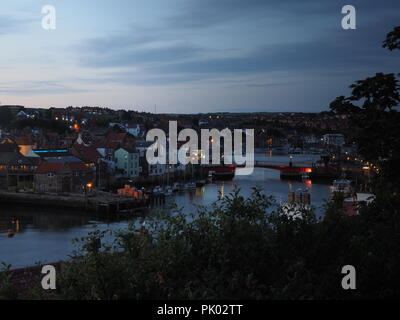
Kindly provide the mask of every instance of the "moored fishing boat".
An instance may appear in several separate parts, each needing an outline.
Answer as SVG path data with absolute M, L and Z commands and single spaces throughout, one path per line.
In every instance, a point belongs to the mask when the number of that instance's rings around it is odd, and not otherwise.
M 346 198 L 350 196 L 352 194 L 352 190 L 351 181 L 343 178 L 342 179 L 336 180 L 333 181 L 332 190 L 331 192 L 332 196 L 339 195 L 341 195 Z

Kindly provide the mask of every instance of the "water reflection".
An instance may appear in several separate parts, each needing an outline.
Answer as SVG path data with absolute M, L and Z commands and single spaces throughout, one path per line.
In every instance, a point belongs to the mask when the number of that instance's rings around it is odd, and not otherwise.
M 32 265 L 39 261 L 49 263 L 65 259 L 73 251 L 74 247 L 71 242 L 72 239 L 85 236 L 96 227 L 101 230 L 118 230 L 124 228 L 128 225 L 129 221 L 104 221 L 97 216 L 89 215 L 82 213 L 74 213 L 57 210 L 49 210 L 45 208 L 38 210 L 31 210 L 23 208 L 0 206 L 0 262 L 10 263 L 15 267 L 22 267 Z M 321 207 L 325 200 L 329 198 L 330 190 L 328 185 L 297 181 L 282 181 L 279 176 L 279 172 L 267 169 L 256 169 L 251 176 L 238 176 L 232 181 L 217 182 L 189 192 L 176 194 L 163 205 L 152 209 L 152 214 L 156 215 L 162 212 L 169 212 L 174 202 L 186 212 L 194 212 L 198 206 L 209 206 L 220 197 L 224 197 L 236 187 L 241 188 L 241 194 L 246 197 L 250 195 L 253 187 L 258 186 L 265 194 L 275 196 L 279 204 L 287 201 L 288 192 L 307 187 L 310 190 L 312 205 L 316 207 Z M 8 235 L 8 230 L 14 230 L 14 235 L 11 239 Z M 317 210 L 317 214 L 321 214 L 322 210 Z

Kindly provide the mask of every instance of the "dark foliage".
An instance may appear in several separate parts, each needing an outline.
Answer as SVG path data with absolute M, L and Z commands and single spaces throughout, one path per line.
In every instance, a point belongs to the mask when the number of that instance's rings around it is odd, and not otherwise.
M 15 125 L 16 127 L 20 129 L 27 128 L 42 128 L 51 130 L 60 134 L 64 134 L 66 132 L 70 130 L 68 126 L 66 124 L 59 121 L 52 120 L 36 119 L 24 119 L 22 120 L 18 120 Z
M 391 50 L 400 49 L 400 26 L 396 26 L 387 36 L 387 38 L 384 42 L 384 43 L 383 47 L 388 49 Z
M 357 81 L 349 87 L 353 90 L 351 96 L 347 97 L 341 96 L 331 103 L 330 107 L 332 111 L 341 114 L 345 114 L 349 116 L 351 133 L 353 139 L 359 147 L 359 153 L 366 159 L 377 165 L 381 171 L 380 174 L 375 182 L 376 192 L 387 193 L 394 195 L 399 194 L 400 188 L 400 174 L 398 168 L 400 161 L 400 112 L 397 110 L 400 105 L 400 90 L 399 81 L 394 73 L 387 74 L 377 73 L 376 75 L 363 80 Z M 399 33 L 399 27 L 396 27 L 388 36 L 386 40 L 383 45 L 391 50 L 398 49 Z

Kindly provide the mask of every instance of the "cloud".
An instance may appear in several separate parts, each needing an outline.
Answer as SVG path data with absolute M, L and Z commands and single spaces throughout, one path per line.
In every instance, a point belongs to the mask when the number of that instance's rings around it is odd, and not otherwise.
M 265 20 L 272 16 L 289 17 L 294 18 L 300 14 L 303 18 L 305 14 L 328 14 L 334 6 L 331 1 L 327 2 L 322 0 L 305 0 L 301 1 L 295 0 L 282 0 L 278 1 L 258 0 L 217 0 L 204 0 L 200 1 L 190 0 L 182 4 L 178 13 L 166 19 L 166 21 L 171 27 L 192 28 L 208 28 L 217 25 L 224 24 L 233 20 L 254 19 L 260 19 Z
M 398 58 L 378 46 L 381 44 L 377 42 L 374 47 L 356 45 L 360 41 L 355 34 L 354 37 L 350 37 L 338 34 L 334 39 L 330 38 L 320 38 L 313 41 L 275 45 L 265 45 L 255 49 L 241 56 L 234 57 L 203 59 L 198 59 L 189 61 L 166 64 L 149 69 L 154 73 L 169 74 L 177 73 L 184 74 L 188 73 L 199 74 L 231 74 L 262 73 L 276 71 L 306 71 L 342 68 L 347 68 L 351 70 L 355 67 L 369 67 L 382 62 L 383 60 L 387 62 L 393 62 Z
M 326 75 L 339 71 L 350 74 L 358 69 L 369 70 L 373 73 L 380 71 L 380 68 L 388 68 L 396 63 L 398 57 L 380 47 L 382 38 L 380 33 L 373 40 L 364 38 L 365 34 L 350 34 L 338 31 L 337 34 L 321 37 L 312 41 L 274 45 L 264 45 L 244 53 L 229 57 L 206 58 L 198 53 L 207 53 L 206 49 L 187 50 L 177 53 L 183 48 L 178 48 L 165 50 L 153 49 L 148 52 L 140 54 L 128 54 L 116 57 L 109 61 L 97 60 L 91 64 L 99 67 L 110 66 L 141 67 L 137 70 L 117 72 L 103 79 L 106 81 L 140 85 L 169 85 L 189 82 L 212 81 L 220 77 L 241 77 L 252 75 L 268 74 L 276 71 L 308 74 L 315 73 Z M 147 62 L 157 62 L 157 65 L 146 65 Z M 251 86 L 263 86 L 263 81 L 262 83 Z M 182 58 L 187 59 L 181 62 Z
M 306 20 L 317 15 L 326 16 L 331 16 L 336 13 L 340 16 L 341 8 L 349 3 L 344 0 L 335 1 L 329 0 L 282 0 L 278 1 L 264 0 L 204 0 L 200 1 L 194 0 L 185 0 L 181 6 L 177 14 L 167 19 L 172 25 L 188 27 L 207 27 L 218 24 L 222 24 L 232 20 L 241 19 L 258 18 L 263 19 L 278 16 L 285 19 L 289 17 L 294 21 L 301 20 Z M 384 13 L 392 12 L 399 8 L 399 4 L 398 0 L 368 1 L 362 0 L 352 0 L 350 4 L 361 10 L 360 13 L 368 15 L 380 15 Z M 398 12 L 393 12 L 398 15 Z
M 14 82 L 0 83 L 0 93 L 12 95 L 31 95 L 54 94 L 62 94 L 69 93 L 84 92 L 85 90 L 75 88 L 67 86 L 63 84 L 58 81 L 16 81 Z
M 109 38 L 109 41 L 105 41 L 101 44 L 96 42 L 96 48 L 92 47 L 90 51 L 92 54 L 84 54 L 80 61 L 84 66 L 101 68 L 118 67 L 139 67 L 145 64 L 152 63 L 159 63 L 172 62 L 183 59 L 192 58 L 201 53 L 202 49 L 190 44 L 177 44 L 173 43 L 153 48 L 135 48 L 135 43 L 129 46 L 126 42 L 121 47 L 114 46 L 111 50 L 107 43 L 115 41 Z M 104 50 L 101 49 L 102 45 L 106 45 Z M 92 53 L 97 51 L 95 57 Z
M 6 15 L 0 15 L 0 35 L 11 34 L 9 33 L 14 33 L 20 30 L 22 25 L 28 22 L 29 21 L 25 20 L 18 19 L 12 16 Z
M 372 69 L 392 64 L 397 57 L 381 48 L 381 44 L 386 34 L 397 21 L 398 17 L 394 8 L 400 8 L 400 4 L 396 1 L 387 0 L 379 3 L 367 4 L 358 0 L 352 1 L 358 10 L 359 29 L 346 31 L 339 26 L 342 16 L 340 12 L 341 3 L 323 0 L 309 0 L 303 1 L 283 0 L 276 2 L 261 0 L 203 0 L 201 1 L 185 1 L 178 9 L 176 14 L 164 18 L 165 29 L 151 28 L 139 30 L 130 30 L 124 34 L 105 36 L 89 40 L 84 43 L 79 62 L 84 66 L 100 70 L 106 68 L 124 68 L 124 72 L 102 79 L 106 81 L 132 83 L 162 85 L 205 80 L 230 75 L 262 74 L 278 71 L 307 72 L 327 72 L 339 69 L 351 71 L 358 68 Z M 260 37 L 259 42 L 249 47 L 239 47 L 243 39 L 237 38 L 238 51 L 226 50 L 226 54 L 217 54 L 213 45 L 196 44 L 196 39 L 200 36 L 208 35 L 211 44 L 215 35 L 207 28 L 224 23 L 227 27 L 226 36 L 235 36 L 229 33 L 229 21 L 257 18 L 266 20 L 273 15 L 285 16 L 295 30 L 299 19 L 307 20 L 315 16 L 335 18 L 336 24 L 330 28 L 322 28 L 319 24 L 320 20 L 316 19 L 314 27 L 318 32 L 310 38 L 306 33 L 296 41 L 285 41 L 285 37 L 290 38 L 288 34 L 282 33 L 282 43 L 269 44 L 268 39 L 263 39 L 263 30 L 259 29 Z M 192 42 L 183 41 L 181 37 L 184 32 L 193 35 Z M 382 21 L 380 25 L 376 25 L 377 18 Z M 193 27 L 202 31 L 192 31 Z M 280 32 L 278 25 L 276 32 Z

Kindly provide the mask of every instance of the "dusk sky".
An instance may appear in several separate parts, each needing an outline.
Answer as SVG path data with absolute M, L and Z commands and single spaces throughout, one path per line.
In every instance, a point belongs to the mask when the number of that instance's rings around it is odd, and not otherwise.
M 400 23 L 400 0 L 367 1 L 363 0 L 281 0 L 277 1 L 261 0 L 79 0 L 1 0 L 0 9 L 0 100 L 2 104 L 17 104 L 29 107 L 103 106 L 118 109 L 123 108 L 154 112 L 155 104 L 159 113 L 235 112 L 260 111 L 268 112 L 283 111 L 309 112 L 327 110 L 330 102 L 337 96 L 348 94 L 348 86 L 353 82 L 380 72 L 400 72 L 399 52 L 389 52 L 381 46 L 387 33 Z M 42 29 L 42 6 L 50 4 L 57 9 L 57 29 L 51 31 Z M 357 9 L 357 30 L 342 30 L 342 7 L 349 4 Z

